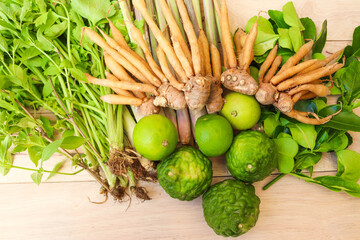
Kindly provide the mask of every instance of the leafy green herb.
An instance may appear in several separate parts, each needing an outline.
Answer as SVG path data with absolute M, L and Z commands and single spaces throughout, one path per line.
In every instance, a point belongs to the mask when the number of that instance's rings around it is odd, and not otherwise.
M 303 32 L 303 38 L 306 39 L 312 39 L 314 42 L 316 39 L 317 34 L 316 27 L 316 26 L 312 19 L 311 19 L 307 17 L 305 18 L 301 18 L 300 20 L 303 25 L 305 29 Z
M 305 29 L 300 20 L 297 13 L 295 8 L 293 4 L 294 3 L 290 1 L 283 6 L 283 14 L 285 23 L 292 27 L 296 27 L 301 31 L 305 30 Z
M 325 45 L 327 37 L 327 20 L 325 20 L 322 25 L 322 28 L 320 33 L 318 37 L 313 46 L 313 53 L 321 53 Z
M 104 0 L 100 1 L 94 0 L 71 0 L 71 4 L 72 8 L 73 9 L 80 15 L 83 17 L 88 19 L 94 24 L 107 17 L 107 13 L 109 18 L 115 14 L 115 12 L 114 8 L 113 8 L 108 12 L 111 6 L 111 4 L 109 0 Z
M 298 123 L 296 124 L 288 124 L 287 127 L 289 127 L 292 136 L 295 141 L 300 145 L 306 148 L 312 149 L 316 146 L 315 145 L 317 134 L 314 125 L 311 125 L 302 123 Z
M 83 137 L 73 136 L 69 136 L 65 138 L 64 138 L 60 146 L 65 149 L 70 150 L 76 149 L 87 142 L 87 139 L 81 138 Z
M 289 173 L 293 170 L 294 166 L 294 158 L 298 152 L 298 144 L 291 138 L 276 138 L 278 139 L 274 139 L 276 146 L 278 161 L 278 170 L 282 173 Z
M 274 21 L 276 24 L 278 28 L 288 29 L 290 26 L 287 24 L 286 23 L 284 19 L 283 13 L 282 11 L 274 10 L 269 10 L 268 13 L 270 17 L 270 19 Z
M 292 50 L 293 50 L 292 42 L 289 33 L 289 29 L 278 28 L 279 38 L 279 44 L 282 48 L 286 48 Z

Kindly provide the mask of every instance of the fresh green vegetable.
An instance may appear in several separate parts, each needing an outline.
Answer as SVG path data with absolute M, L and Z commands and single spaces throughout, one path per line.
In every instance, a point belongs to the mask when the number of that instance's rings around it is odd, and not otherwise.
M 255 188 L 251 185 L 245 184 L 241 181 L 229 179 L 213 185 L 203 196 L 202 203 L 205 219 L 208 225 L 214 230 L 216 234 L 226 237 L 230 236 L 235 237 L 239 236 L 249 231 L 256 224 L 259 214 L 259 210 L 260 200 L 255 193 Z
M 227 167 L 232 176 L 242 181 L 251 183 L 257 181 L 259 181 L 270 175 L 272 171 L 276 168 L 277 164 L 275 145 L 273 141 L 263 133 L 256 131 L 248 130 L 250 131 L 244 131 L 240 133 L 235 137 L 231 146 L 226 155 L 226 161 Z
M 213 174 L 212 171 L 212 162 L 196 148 L 188 146 L 184 146 L 179 148 L 171 155 L 159 163 L 157 167 L 158 177 L 159 183 L 170 196 L 177 199 L 182 200 L 190 201 L 198 197 L 208 189 L 211 183 Z

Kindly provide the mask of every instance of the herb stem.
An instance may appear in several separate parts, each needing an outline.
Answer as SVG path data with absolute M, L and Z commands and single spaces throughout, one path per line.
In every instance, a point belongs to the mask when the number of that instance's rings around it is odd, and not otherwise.
M 286 175 L 287 174 L 280 173 L 282 174 L 280 174 L 275 178 L 268 183 L 263 187 L 263 190 L 267 190 L 269 188 L 275 183 Z
M 75 175 L 83 171 L 85 169 L 81 169 L 77 171 L 72 173 L 68 173 L 53 171 L 46 170 L 42 170 L 42 172 L 54 174 L 67 175 Z M 39 169 L 36 169 L 23 167 L 12 165 L 8 165 L 5 167 L 10 168 L 14 168 L 23 170 L 32 171 L 39 171 Z

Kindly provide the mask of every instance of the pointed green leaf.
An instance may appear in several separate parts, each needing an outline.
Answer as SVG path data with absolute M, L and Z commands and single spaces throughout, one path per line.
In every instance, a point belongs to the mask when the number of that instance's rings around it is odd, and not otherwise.
M 69 136 L 65 138 L 64 139 L 61 145 L 62 148 L 69 150 L 77 149 L 78 148 L 82 145 L 87 142 L 87 139 L 77 136 Z
M 294 158 L 298 152 L 298 145 L 293 139 L 289 138 L 276 138 L 278 139 L 274 139 L 276 146 L 278 162 L 278 168 L 279 172 L 286 173 L 288 173 L 292 171 L 294 167 Z
M 65 160 L 58 162 L 54 167 L 52 170 L 52 174 L 51 172 L 46 180 L 48 180 L 56 174 L 56 172 L 57 172 L 62 168 L 64 163 L 65 163 Z
M 51 143 L 45 147 L 42 153 L 41 160 L 42 161 L 47 161 L 58 149 L 61 145 L 64 139 L 60 139 Z
M 39 146 L 33 146 L 29 148 L 28 147 L 28 152 L 30 159 L 34 164 L 36 166 L 38 166 L 38 163 L 42 156 L 42 151 L 43 153 L 44 148 Z
M 40 185 L 43 174 L 42 172 L 35 172 L 31 174 L 31 177 L 35 184 Z
M 295 124 L 288 124 L 287 127 L 289 127 L 292 136 L 295 141 L 300 145 L 306 148 L 313 149 L 315 146 L 317 135 L 314 125 L 311 125 L 302 123 L 299 123 Z

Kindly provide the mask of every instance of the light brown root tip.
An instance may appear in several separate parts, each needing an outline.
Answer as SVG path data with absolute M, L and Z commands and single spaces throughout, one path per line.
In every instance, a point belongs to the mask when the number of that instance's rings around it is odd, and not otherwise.
M 89 202 L 93 204 L 100 204 L 98 205 L 106 203 L 108 199 L 108 192 L 107 191 L 103 194 L 105 195 L 105 199 L 104 200 L 100 202 L 93 201 L 89 198 L 91 197 L 87 197 Z

